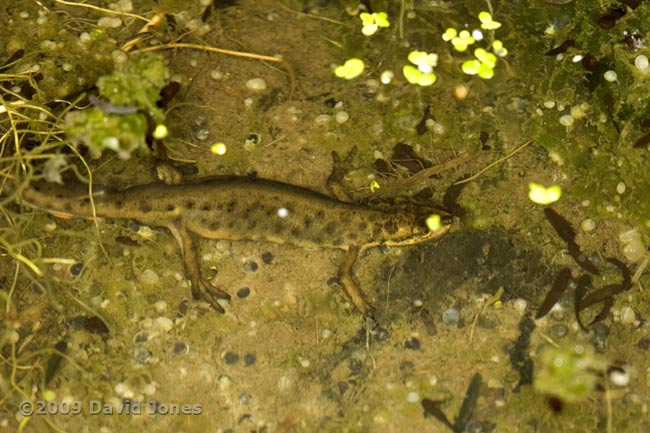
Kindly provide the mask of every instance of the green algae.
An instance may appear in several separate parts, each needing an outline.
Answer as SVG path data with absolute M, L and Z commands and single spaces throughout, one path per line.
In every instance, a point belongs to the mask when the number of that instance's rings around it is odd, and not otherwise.
M 68 113 L 65 119 L 64 128 L 67 136 L 71 141 L 84 143 L 90 150 L 93 156 L 98 157 L 106 149 L 114 151 L 123 159 L 129 158 L 133 152 L 139 151 L 147 154 L 149 150 L 145 139 L 150 120 L 160 125 L 164 120 L 163 110 L 155 104 L 160 100 L 161 91 L 169 80 L 169 72 L 163 58 L 156 55 L 142 55 L 128 58 L 117 66 L 115 71 L 98 79 L 97 84 L 100 95 L 108 100 L 108 104 L 134 111 L 127 114 L 111 113 L 101 106 L 96 106 L 86 110 L 78 110 Z

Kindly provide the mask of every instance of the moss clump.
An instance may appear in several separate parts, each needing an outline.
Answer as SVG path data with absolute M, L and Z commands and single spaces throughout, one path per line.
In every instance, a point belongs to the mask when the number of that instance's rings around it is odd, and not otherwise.
M 66 116 L 64 127 L 67 137 L 74 142 L 80 142 L 89 147 L 92 157 L 99 157 L 104 149 L 114 150 L 123 159 L 129 158 L 134 151 L 149 152 L 145 139 L 150 119 L 157 124 L 164 122 L 164 111 L 157 105 L 161 90 L 169 83 L 169 72 L 162 57 L 152 55 L 146 55 L 131 58 L 120 64 L 112 74 L 100 77 L 97 82 L 100 97 L 105 101 L 87 110 L 73 111 Z M 117 114 L 121 110 L 126 114 Z
M 605 369 L 605 361 L 595 354 L 593 348 L 579 344 L 565 344 L 557 348 L 548 348 L 541 354 L 541 364 L 535 378 L 535 389 L 543 393 L 552 395 L 563 401 L 571 403 L 584 400 L 594 389 L 597 379 L 597 374 Z

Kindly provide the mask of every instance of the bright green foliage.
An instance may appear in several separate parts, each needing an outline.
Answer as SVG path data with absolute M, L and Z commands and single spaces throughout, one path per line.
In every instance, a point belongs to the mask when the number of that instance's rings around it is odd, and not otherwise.
M 381 28 L 386 28 L 390 26 L 390 23 L 388 19 L 388 15 L 384 12 L 378 12 L 376 13 L 361 13 L 359 16 L 362 22 L 362 33 L 367 36 L 370 36 L 374 34 Z
M 483 11 L 478 14 L 478 17 L 481 22 L 481 28 L 488 30 L 495 30 L 501 27 L 501 23 L 497 21 L 494 21 L 490 13 L 486 11 Z
M 130 157 L 131 153 L 137 150 L 149 152 L 144 138 L 147 131 L 147 116 L 151 117 L 158 125 L 158 133 L 164 128 L 164 112 L 156 104 L 159 99 L 162 88 L 168 83 L 169 73 L 163 59 L 158 56 L 147 55 L 130 58 L 122 64 L 111 74 L 100 77 L 97 82 L 101 100 L 107 102 L 107 106 L 128 107 L 138 112 L 127 114 L 114 114 L 104 107 L 96 106 L 86 110 L 71 111 L 65 118 L 64 127 L 67 137 L 74 142 L 80 142 L 89 147 L 92 157 L 99 157 L 104 149 L 108 149 L 117 152 L 120 157 L 125 159 Z
M 145 135 L 147 127 L 147 122 L 144 116 L 138 113 L 123 115 L 107 115 L 100 108 L 94 107 L 87 110 L 70 112 L 66 117 L 64 126 L 67 136 L 75 141 L 79 141 L 88 146 L 93 157 L 99 157 L 105 148 L 117 152 L 119 156 L 125 159 L 129 158 L 132 152 L 139 150 L 148 151 L 145 141 Z
M 474 52 L 476 59 L 466 61 L 462 64 L 461 68 L 464 73 L 471 75 L 477 75 L 484 79 L 489 79 L 493 77 L 494 73 L 493 69 L 496 65 L 497 56 L 481 48 L 477 48 Z
M 553 203 L 559 200 L 562 194 L 562 188 L 558 185 L 553 185 L 548 188 L 541 184 L 530 182 L 529 185 L 529 199 L 535 203 L 543 205 L 548 205 Z
M 356 58 L 352 58 L 347 60 L 344 64 L 339 66 L 335 68 L 334 72 L 336 76 L 342 78 L 350 80 L 357 77 L 362 74 L 365 68 L 365 65 L 362 59 Z
M 553 347 L 545 350 L 541 355 L 541 364 L 537 372 L 534 385 L 537 391 L 555 396 L 563 401 L 571 403 L 586 399 L 593 390 L 598 379 L 598 374 L 604 370 L 606 364 L 604 360 L 599 357 L 590 346 L 585 346 L 578 344 L 565 344 L 557 348 Z
M 405 65 L 403 68 L 403 75 L 410 83 L 422 86 L 429 86 L 435 83 L 437 79 L 437 75 L 433 72 L 433 68 L 437 65 L 438 56 L 434 53 L 428 53 L 416 50 L 410 52 L 407 59 L 416 66 L 410 65 Z
M 156 104 L 160 97 L 160 91 L 169 82 L 169 72 L 161 56 L 146 55 L 132 58 L 123 63 L 111 74 L 100 77 L 97 82 L 100 95 L 115 105 L 136 107 L 150 114 L 156 122 L 162 122 L 164 115 L 162 111 Z

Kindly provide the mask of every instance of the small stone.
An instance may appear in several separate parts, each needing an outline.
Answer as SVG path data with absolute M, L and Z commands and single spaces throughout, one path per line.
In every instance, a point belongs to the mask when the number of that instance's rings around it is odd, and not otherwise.
M 174 324 L 172 320 L 163 316 L 155 318 L 152 324 L 152 330 L 160 333 L 169 332 L 173 328 Z
M 250 288 L 248 287 L 243 287 L 239 289 L 238 289 L 236 293 L 237 297 L 241 299 L 243 299 L 247 298 L 250 294 Z
M 244 272 L 251 273 L 253 273 L 257 271 L 258 270 L 258 266 L 256 262 L 252 261 L 247 261 L 243 264 L 243 268 Z
M 413 350 L 419 350 L 421 346 L 419 339 L 415 337 L 411 337 L 404 342 L 404 346 L 406 349 Z
M 587 218 L 582 221 L 580 225 L 581 229 L 585 232 L 589 232 L 593 231 L 596 227 L 596 225 L 595 221 L 589 218 Z
M 612 70 L 608 70 L 603 75 L 606 81 L 613 82 L 617 80 L 617 76 L 616 72 Z
M 568 127 L 572 126 L 574 122 L 574 118 L 570 115 L 564 115 L 560 117 L 559 121 L 561 125 Z
M 69 270 L 70 274 L 74 276 L 78 276 L 80 274 L 84 267 L 83 263 L 79 262 L 76 262 L 76 263 L 71 266 L 70 266 Z
M 273 255 L 271 252 L 263 252 L 261 256 L 263 263 L 267 265 L 271 264 L 273 261 L 274 256 Z
M 608 375 L 611 383 L 617 386 L 622 387 L 629 385 L 629 373 L 620 367 L 610 367 L 608 370 Z
M 460 314 L 458 310 L 454 308 L 450 308 L 450 309 L 445 310 L 442 315 L 442 319 L 445 324 L 449 325 L 453 325 L 458 324 L 458 323 L 460 319 Z
M 246 353 L 244 356 L 244 365 L 248 367 L 254 365 L 256 362 L 256 355 L 252 353 Z
M 134 358 L 137 362 L 141 364 L 145 364 L 151 359 L 153 355 L 152 352 L 146 349 L 141 347 L 138 347 L 134 349 Z
M 326 114 L 320 114 L 322 115 L 318 115 L 314 120 L 314 121 L 316 124 L 321 126 L 327 124 L 330 120 L 331 116 Z
M 554 324 L 550 329 L 550 334 L 555 337 L 558 338 L 564 337 L 568 334 L 569 330 L 567 326 L 563 324 Z
M 155 285 L 159 281 L 159 277 L 157 273 L 152 270 L 148 269 L 143 271 L 141 275 L 140 280 L 143 284 L 151 285 Z
M 246 82 L 246 86 L 251 92 L 260 93 L 265 92 L 267 88 L 267 84 L 265 80 L 261 78 L 254 78 L 252 79 L 251 79 Z
M 645 246 L 642 240 L 638 238 L 635 238 L 628 243 L 622 248 L 622 252 L 626 259 L 631 262 L 635 263 L 639 261 L 644 257 L 646 253 Z
M 176 354 L 185 354 L 189 353 L 189 347 L 186 343 L 182 342 L 176 342 L 173 348 L 173 352 Z
M 616 189 L 617 193 L 620 195 L 624 194 L 626 190 L 626 184 L 622 181 L 617 184 Z
M 210 135 L 210 129 L 207 127 L 200 127 L 193 129 L 193 134 L 196 139 L 200 141 L 203 141 L 207 139 Z
M 116 17 L 105 17 L 107 16 L 100 18 L 97 22 L 97 26 L 100 28 L 117 28 L 121 26 L 122 25 L 122 21 L 120 18 Z
M 650 65 L 650 63 L 647 56 L 643 55 L 640 55 L 635 58 L 634 63 L 637 68 L 643 72 L 647 71 Z
M 148 341 L 150 335 L 149 332 L 145 331 L 140 331 L 135 334 L 134 339 L 133 338 L 134 343 L 142 343 Z
M 236 364 L 239 360 L 239 354 L 236 353 L 231 351 L 226 351 L 222 356 L 222 358 L 226 364 L 231 365 Z
M 527 308 L 527 302 L 525 299 L 521 298 L 517 298 L 514 302 L 514 306 L 517 311 L 521 313 L 525 312 Z
M 594 324 L 592 328 L 596 336 L 602 338 L 607 338 L 610 332 L 609 327 L 605 324 L 601 322 L 598 322 Z
M 335 117 L 335 121 L 340 124 L 347 122 L 349 119 L 349 115 L 347 111 L 340 111 L 336 113 Z
M 624 324 L 634 324 L 636 320 L 636 315 L 634 311 L 631 307 L 627 306 L 621 310 L 620 317 L 620 322 Z
M 238 397 L 242 404 L 247 405 L 249 405 L 252 399 L 252 398 L 251 394 L 246 392 L 239 395 L 239 397 Z
M 412 391 L 414 392 L 409 392 L 407 395 L 407 401 L 411 403 L 416 403 L 420 401 L 420 397 L 419 393 Z

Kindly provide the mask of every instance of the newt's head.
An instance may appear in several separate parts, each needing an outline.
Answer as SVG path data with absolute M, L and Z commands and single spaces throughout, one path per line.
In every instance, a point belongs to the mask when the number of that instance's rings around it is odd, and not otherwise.
M 448 232 L 451 226 L 452 218 L 451 214 L 439 208 L 423 207 L 419 206 L 415 209 L 412 209 L 400 212 L 395 215 L 395 219 L 391 222 L 387 223 L 384 229 L 384 236 L 383 245 L 392 246 L 404 246 L 436 240 Z

